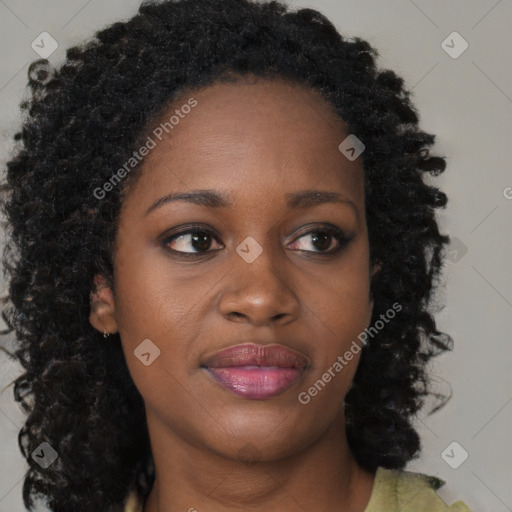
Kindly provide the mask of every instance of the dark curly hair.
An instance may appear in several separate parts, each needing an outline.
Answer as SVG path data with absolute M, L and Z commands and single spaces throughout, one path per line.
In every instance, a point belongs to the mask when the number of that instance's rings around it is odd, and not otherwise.
M 428 154 L 436 136 L 418 129 L 418 115 L 402 79 L 395 72 L 376 68 L 377 51 L 364 39 L 342 37 L 328 19 L 313 9 L 294 10 L 276 1 L 263 3 L 246 0 L 171 0 L 142 4 L 134 18 L 108 26 L 82 44 L 68 49 L 65 62 L 55 69 L 45 60 L 33 61 L 29 71 L 30 96 L 20 103 L 25 116 L 2 185 L 2 208 L 7 220 L 3 270 L 9 284 L 2 315 L 9 328 L 2 334 L 15 333 L 15 353 L 7 352 L 21 363 L 25 372 L 14 381 L 14 395 L 28 416 L 18 436 L 19 447 L 29 464 L 23 487 L 24 505 L 32 511 L 35 497 L 42 497 L 54 512 L 116 510 L 133 487 L 147 496 L 155 479 L 143 400 L 131 379 L 119 341 L 107 344 L 89 322 L 89 300 L 94 274 L 101 273 L 112 283 L 113 249 L 123 192 L 119 186 L 100 200 L 93 193 L 133 154 L 149 125 L 181 92 L 246 75 L 291 81 L 318 90 L 366 147 L 362 157 L 371 262 L 382 266 L 370 283 L 374 304 L 372 324 L 397 301 L 403 310 L 365 344 L 352 387 L 346 397 L 346 424 L 349 447 L 360 466 L 372 471 L 378 466 L 401 469 L 420 453 L 420 441 L 412 421 L 429 395 L 437 398 L 431 413 L 448 401 L 443 394 L 433 393 L 426 367 L 431 357 L 452 348 L 452 337 L 436 329 L 434 292 L 438 284 L 449 236 L 440 234 L 434 210 L 446 207 L 447 195 L 426 181 L 426 173 L 436 176 L 445 170 L 445 158 Z M 43 470 L 30 455 L 45 440 L 58 452 L 58 460 Z

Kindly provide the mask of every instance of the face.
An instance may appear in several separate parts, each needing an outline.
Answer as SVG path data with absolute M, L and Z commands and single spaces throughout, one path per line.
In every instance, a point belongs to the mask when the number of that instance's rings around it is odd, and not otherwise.
M 343 401 L 355 373 L 360 352 L 338 372 L 331 369 L 371 320 L 369 251 L 364 206 L 363 170 L 360 158 L 350 162 L 337 147 L 348 135 L 345 125 L 315 91 L 282 81 L 245 80 L 234 83 L 213 85 L 186 96 L 161 115 L 165 122 L 193 96 L 195 107 L 182 109 L 179 121 L 172 129 L 149 132 L 155 144 L 144 161 L 139 178 L 131 184 L 122 206 L 116 243 L 113 295 L 104 295 L 108 307 L 90 319 L 100 329 L 119 330 L 129 371 L 145 402 L 148 421 L 158 422 L 175 440 L 237 459 L 245 445 L 252 445 L 262 460 L 272 460 L 298 452 L 331 428 L 344 429 Z M 263 355 L 259 345 L 286 348 L 305 365 L 285 368 L 255 368 L 255 365 L 214 371 L 207 364 L 221 350 L 247 343 L 256 345 L 255 356 Z M 308 392 L 330 367 L 332 378 Z M 282 351 L 265 353 L 284 358 Z M 209 191 L 208 195 L 191 196 L 198 191 Z M 323 194 L 307 195 L 306 191 L 317 191 Z

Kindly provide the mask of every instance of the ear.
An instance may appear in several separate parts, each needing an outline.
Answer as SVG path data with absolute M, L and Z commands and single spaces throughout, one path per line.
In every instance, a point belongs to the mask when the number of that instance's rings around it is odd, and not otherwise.
M 93 327 L 102 333 L 106 333 L 110 334 L 117 333 L 119 329 L 116 317 L 115 301 L 112 290 L 107 281 L 103 275 L 97 274 L 94 278 L 94 283 L 92 291 L 90 295 L 90 310 L 89 321 Z

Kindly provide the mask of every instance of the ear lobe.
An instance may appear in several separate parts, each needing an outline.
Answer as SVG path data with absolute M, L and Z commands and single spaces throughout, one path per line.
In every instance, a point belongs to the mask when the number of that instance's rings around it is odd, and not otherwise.
M 117 333 L 119 329 L 116 317 L 115 299 L 113 293 L 104 276 L 98 274 L 94 278 L 94 288 L 90 295 L 90 310 L 89 321 L 93 327 L 102 333 L 106 332 L 110 334 Z

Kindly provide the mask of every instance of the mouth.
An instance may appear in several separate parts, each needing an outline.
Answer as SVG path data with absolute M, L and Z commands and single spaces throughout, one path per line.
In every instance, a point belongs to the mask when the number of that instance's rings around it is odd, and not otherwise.
M 282 394 L 300 380 L 304 372 L 310 365 L 310 361 L 306 356 L 280 345 L 269 345 L 243 344 L 223 350 L 206 359 L 203 366 L 221 387 L 239 396 L 249 399 L 258 400 L 267 399 Z

